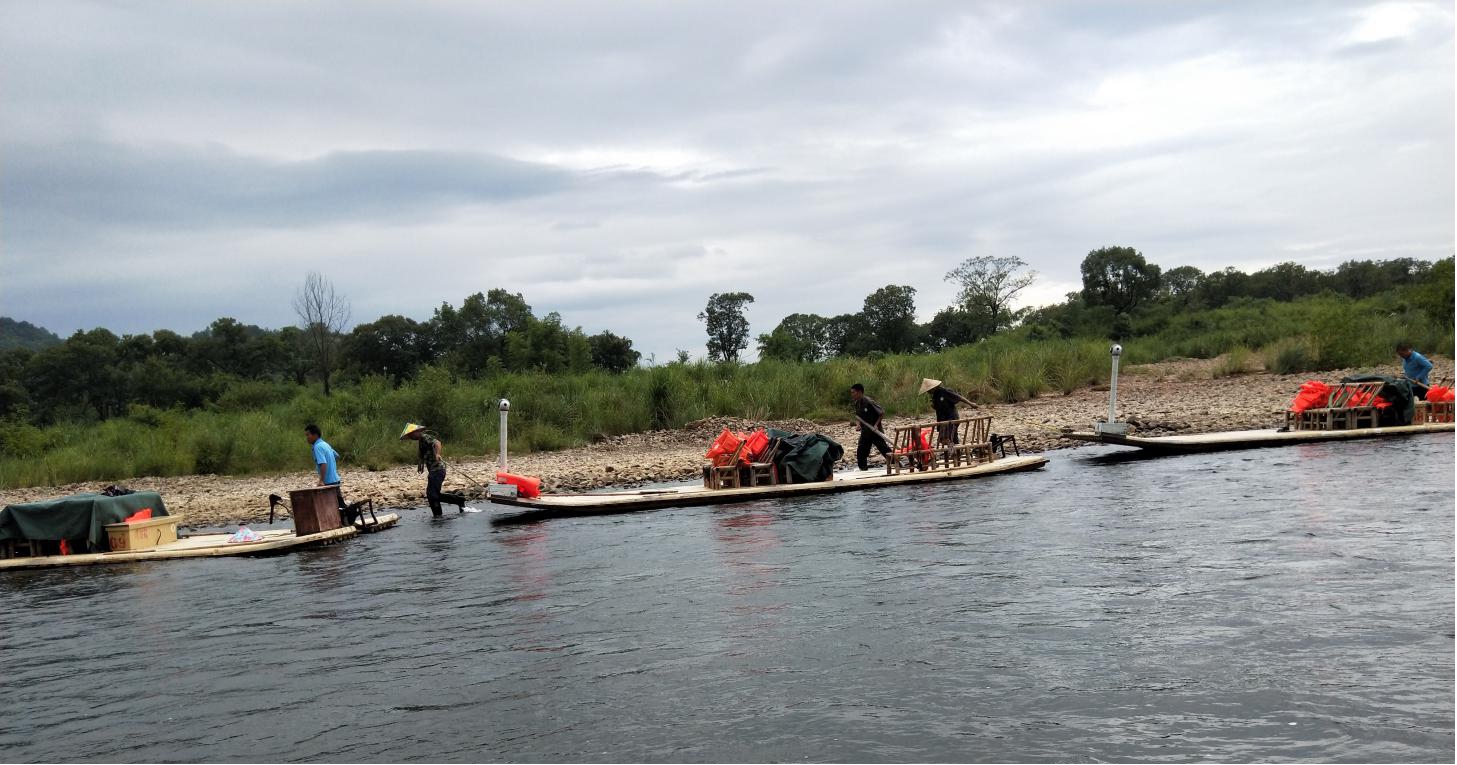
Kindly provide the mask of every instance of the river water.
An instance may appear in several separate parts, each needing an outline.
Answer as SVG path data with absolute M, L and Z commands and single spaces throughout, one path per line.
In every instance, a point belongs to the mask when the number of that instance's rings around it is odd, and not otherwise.
M 1153 459 L 1118 459 L 1103 447 L 1054 452 L 1045 470 L 952 484 L 494 527 L 485 513 L 432 519 L 408 510 L 399 528 L 336 546 L 274 558 L 179 561 L 1 575 L 0 760 L 190 761 L 413 760 L 638 761 L 1254 761 L 1451 762 L 1454 756 L 1454 446 L 1445 435 Z

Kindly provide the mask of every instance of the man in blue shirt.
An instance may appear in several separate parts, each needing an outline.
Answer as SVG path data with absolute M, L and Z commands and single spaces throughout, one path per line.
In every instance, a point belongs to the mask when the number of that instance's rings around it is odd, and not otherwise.
M 322 439 L 319 427 L 312 423 L 305 426 L 306 437 L 312 448 L 313 459 L 318 473 L 318 486 L 339 485 L 340 481 L 336 466 L 337 453 L 332 446 Z
M 1403 360 L 1403 373 L 1406 378 L 1420 384 L 1420 387 L 1413 385 L 1413 391 L 1417 398 L 1424 400 L 1429 384 L 1429 374 L 1433 366 L 1429 360 L 1419 353 L 1413 350 L 1409 344 L 1404 343 L 1397 346 L 1397 353 Z

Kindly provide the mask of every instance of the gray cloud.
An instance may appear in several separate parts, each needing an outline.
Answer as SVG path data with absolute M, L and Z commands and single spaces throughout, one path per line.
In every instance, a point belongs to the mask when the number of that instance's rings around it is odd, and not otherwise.
M 699 4 L 181 4 L 58 2 L 0 5 L 0 312 L 66 332 L 81 326 L 198 328 L 222 313 L 271 326 L 291 322 L 287 296 L 306 269 L 324 269 L 353 300 L 358 319 L 393 311 L 423 318 L 440 302 L 498 286 L 522 292 L 539 311 L 559 310 L 568 323 L 627 333 L 660 358 L 703 343 L 695 315 L 710 292 L 745 288 L 759 297 L 749 314 L 758 332 L 792 311 L 855 311 L 866 293 L 886 283 L 912 284 L 927 317 L 952 297 L 943 273 L 971 254 L 1017 254 L 1043 274 L 1032 298 L 1052 301 L 1076 285 L 1078 260 L 1092 247 L 1130 243 L 1161 264 L 1253 268 L 1290 258 L 1323 268 L 1349 257 L 1443 257 L 1453 249 L 1453 11 L 1443 3 L 1131 3 Z M 149 295 L 145 312 L 107 293 L 79 304 L 60 300 L 84 278 Z

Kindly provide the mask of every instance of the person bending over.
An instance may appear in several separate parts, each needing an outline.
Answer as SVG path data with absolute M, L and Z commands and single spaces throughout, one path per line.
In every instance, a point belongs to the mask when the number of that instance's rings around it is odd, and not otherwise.
M 857 450 L 857 465 L 861 471 L 868 470 L 868 458 L 872 448 L 876 449 L 889 462 L 892 450 L 884 434 L 883 425 L 884 409 L 873 399 L 865 395 L 863 384 L 857 383 L 851 386 L 850 393 L 855 409 L 859 439 Z

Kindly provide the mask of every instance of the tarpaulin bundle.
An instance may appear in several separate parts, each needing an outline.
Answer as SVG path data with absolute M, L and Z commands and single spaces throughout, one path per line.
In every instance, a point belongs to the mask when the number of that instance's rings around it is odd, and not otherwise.
M 1332 388 L 1323 382 L 1312 380 L 1304 382 L 1290 405 L 1290 412 L 1300 413 L 1310 409 L 1318 409 L 1324 407 L 1328 404 Z
M 1383 382 L 1383 386 L 1378 393 L 1379 401 L 1375 406 L 1380 410 L 1379 425 L 1386 426 L 1398 426 L 1412 424 L 1415 408 L 1415 400 L 1409 380 L 1379 375 L 1356 375 L 1343 378 L 1341 383 Z M 1382 407 L 1380 402 L 1389 402 L 1387 406 Z M 1360 405 L 1353 402 L 1347 405 Z
M 1438 403 L 1454 401 L 1454 391 L 1451 387 L 1441 386 L 1432 386 L 1428 391 L 1426 398 L 1427 402 L 1434 402 Z
M 104 527 L 108 524 L 119 523 L 143 510 L 152 509 L 152 518 L 169 515 L 161 498 L 156 492 L 136 492 L 125 496 L 109 497 L 98 494 L 81 494 L 55 499 L 9 505 L 0 510 L 0 541 L 11 540 L 70 541 L 69 547 L 74 547 L 76 542 L 85 542 L 87 552 L 105 552 L 110 550 L 108 536 Z
M 766 434 L 772 439 L 780 439 L 780 446 L 773 457 L 775 464 L 779 466 L 781 475 L 796 483 L 826 480 L 831 477 L 835 463 L 844 456 L 844 448 L 838 443 L 820 433 L 801 434 L 772 429 Z

